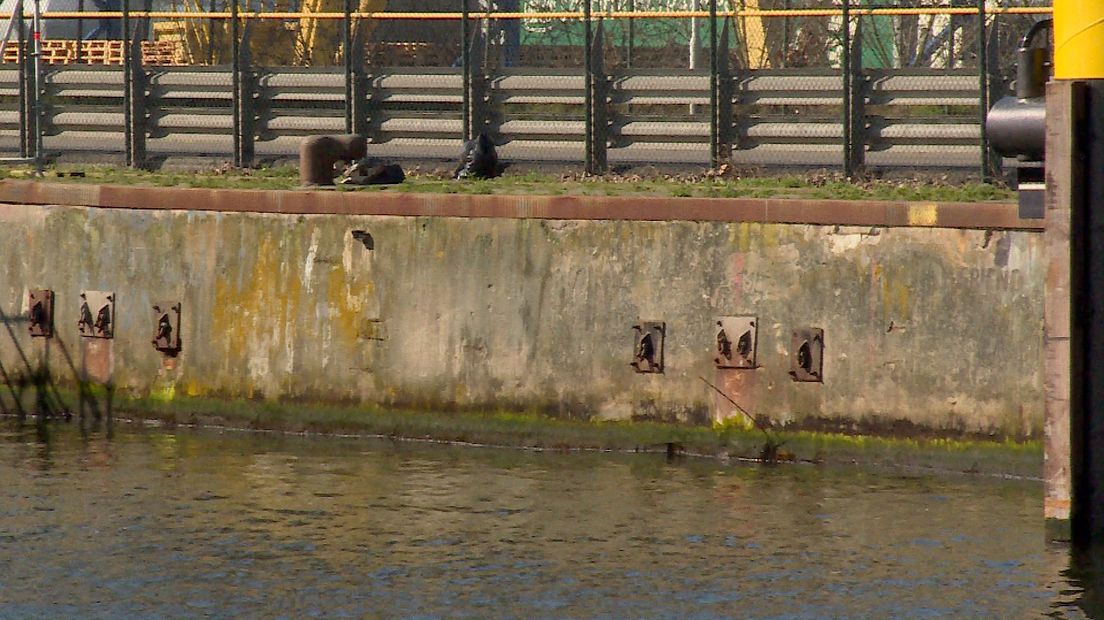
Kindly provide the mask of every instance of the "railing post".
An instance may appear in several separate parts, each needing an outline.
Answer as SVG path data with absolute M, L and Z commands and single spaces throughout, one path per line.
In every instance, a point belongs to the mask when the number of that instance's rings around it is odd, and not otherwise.
M 351 109 L 351 122 L 350 133 L 365 135 L 368 130 L 369 107 L 368 103 L 370 98 L 368 87 L 368 78 L 365 63 L 365 48 L 362 28 L 358 25 L 356 29 L 352 31 L 351 43 L 353 52 L 351 67 L 352 76 L 350 97 Z
M 249 40 L 249 31 L 248 26 L 243 30 L 239 21 L 239 13 L 238 0 L 230 0 L 231 28 L 232 83 L 233 160 L 234 167 L 249 167 L 253 165 L 254 151 L 254 118 L 255 112 L 253 75 L 250 67 Z
M 850 16 L 850 0 L 842 0 L 841 31 L 841 53 L 842 103 L 842 114 L 843 162 L 844 176 L 851 177 L 850 162 L 850 128 L 849 124 L 851 101 L 850 59 L 851 49 Z
M 602 19 L 598 21 L 597 28 L 593 27 L 591 15 L 591 0 L 585 0 L 584 5 L 585 34 L 584 55 L 585 74 L 584 81 L 585 87 L 584 110 L 585 120 L 584 169 L 587 174 L 601 175 L 607 171 L 607 151 L 609 135 L 608 126 L 608 107 L 609 85 L 605 74 L 603 52 L 604 44 Z
M 135 163 L 133 148 L 134 131 L 132 110 L 133 100 L 132 86 L 133 82 L 133 56 L 131 46 L 130 0 L 122 0 L 122 31 L 123 77 L 123 105 L 124 127 L 124 158 L 126 167 L 134 167 Z
M 710 78 L 709 82 L 710 92 L 710 169 L 717 169 L 720 164 L 720 157 L 719 152 L 720 142 L 718 116 L 719 107 L 718 86 L 718 40 L 716 27 L 717 7 L 717 0 L 709 0 L 708 6 L 709 16 L 709 56 Z
M 215 41 L 215 22 L 214 18 L 208 18 L 207 23 L 207 32 L 208 36 L 207 41 L 207 65 L 213 65 L 215 61 L 215 55 L 214 51 Z M 216 0 L 209 0 L 208 10 L 210 14 L 216 12 Z
M 1007 91 L 1008 85 L 1001 76 L 1001 72 L 999 52 L 999 37 L 1000 21 L 995 19 L 993 24 L 987 30 L 987 93 L 986 97 L 987 103 L 995 97 L 999 98 L 1001 94 Z M 1003 172 L 1001 156 L 995 150 L 987 146 L 986 151 L 988 155 L 988 169 L 992 176 L 1002 176 Z M 988 145 L 988 138 L 986 134 L 985 138 Z
M 729 20 L 725 18 L 723 28 L 719 34 L 719 42 L 715 31 L 716 15 L 716 0 L 711 0 L 711 21 L 715 26 L 711 30 L 711 91 L 711 168 L 716 170 L 724 163 L 731 159 L 734 139 L 733 132 L 733 101 L 732 78 L 729 63 Z
M 36 175 L 41 176 L 43 172 L 44 157 L 43 140 L 43 128 L 45 113 L 44 105 L 46 87 L 43 73 L 42 58 L 42 25 L 40 0 L 33 0 L 33 57 L 33 76 L 34 98 L 33 102 L 34 118 L 33 153 Z
M 473 138 L 471 113 L 472 85 L 470 20 L 468 0 L 461 0 L 461 55 L 462 77 L 462 139 L 465 143 Z
M 83 38 L 84 34 L 83 29 L 83 19 L 78 17 L 76 21 L 76 46 L 74 63 L 78 65 L 82 63 L 82 56 Z M 78 0 L 77 5 L 78 14 L 82 14 L 84 12 L 85 8 L 84 0 Z
M 19 84 L 20 136 L 20 158 L 27 158 L 33 149 L 32 144 L 36 129 L 33 98 L 34 88 L 31 83 L 32 77 L 28 67 L 30 60 L 30 56 L 28 52 L 28 42 L 25 30 L 26 26 L 23 14 L 24 5 L 21 0 L 16 6 L 18 58 Z
M 344 77 L 344 99 L 345 133 L 349 134 L 353 133 L 353 104 L 354 88 L 353 61 L 351 52 L 352 36 L 351 30 L 352 26 L 352 0 L 343 0 L 342 42 Z
M 862 174 L 865 166 L 866 134 L 865 104 L 866 100 L 866 83 L 863 72 L 863 35 L 862 20 L 860 16 L 855 22 L 848 55 L 847 79 L 848 103 L 845 122 L 845 175 L 849 178 Z
M 237 112 L 239 137 L 239 166 L 248 168 L 254 166 L 255 152 L 255 141 L 257 110 L 257 83 L 258 77 L 252 66 L 251 57 L 251 31 L 250 24 L 246 23 L 242 29 L 241 41 L 237 51 L 239 83 Z
M 841 38 L 843 95 L 842 101 L 843 167 L 845 177 L 852 178 L 861 172 L 864 163 L 865 139 L 863 105 L 865 101 L 862 71 L 862 52 L 861 23 L 856 27 L 854 37 L 851 28 L 851 0 L 843 0 L 842 10 Z
M 488 121 L 487 103 L 488 99 L 488 81 L 486 73 L 487 57 L 485 53 L 486 41 L 482 28 L 479 32 L 475 33 L 470 42 L 468 60 L 470 64 L 470 69 L 468 73 L 468 127 L 467 132 L 471 139 L 485 132 Z
M 627 27 L 628 39 L 626 53 L 626 69 L 632 69 L 633 57 L 635 46 L 635 19 L 628 19 Z M 628 0 L 628 12 L 635 12 L 636 8 L 635 4 L 635 0 Z
M 241 77 L 238 11 L 238 0 L 229 0 L 230 8 L 231 66 L 232 127 L 233 153 L 233 167 L 242 167 L 241 108 Z
M 127 103 L 126 118 L 129 122 L 128 149 L 130 158 L 128 166 L 143 168 L 146 162 L 146 148 L 148 105 L 146 94 L 148 79 L 143 63 L 140 34 L 136 32 L 128 39 L 124 39 L 124 46 L 130 53 L 125 53 L 127 78 Z
M 785 67 L 787 63 L 788 52 L 790 47 L 790 18 L 788 12 L 782 19 L 783 29 L 782 38 L 780 66 Z M 791 10 L 791 0 L 784 0 L 783 9 L 787 11 Z
M 991 166 L 992 156 L 990 150 L 986 127 L 986 122 L 989 105 L 988 47 L 986 33 L 986 5 L 985 0 L 977 0 L 977 55 L 979 82 L 979 126 L 980 148 L 980 176 L 983 183 L 991 181 Z
M 583 0 L 584 20 L 584 121 L 585 128 L 584 145 L 584 171 L 589 174 L 594 174 L 592 169 L 593 157 L 593 112 L 594 102 L 592 85 L 593 61 L 592 49 L 591 0 Z
M 718 34 L 717 27 L 717 0 L 709 0 L 710 23 L 709 30 L 710 75 L 710 140 L 711 150 L 710 165 L 712 169 L 716 170 L 731 157 L 732 141 L 732 104 L 731 81 L 728 59 L 728 21 L 726 17 L 723 30 Z
M 609 108 L 610 94 L 610 81 L 606 73 L 604 58 L 604 20 L 599 18 L 594 33 L 594 40 L 592 44 L 592 53 L 594 57 L 592 64 L 592 98 L 593 138 L 594 174 L 603 174 L 608 173 L 608 162 L 607 158 L 610 135 L 610 112 Z
M 355 72 L 352 45 L 352 0 L 344 0 L 344 14 L 341 21 L 341 53 L 344 66 L 344 78 L 346 78 L 346 101 L 344 101 L 344 113 L 346 113 L 346 133 L 353 133 L 353 112 L 355 107 L 354 95 L 355 85 L 359 72 Z

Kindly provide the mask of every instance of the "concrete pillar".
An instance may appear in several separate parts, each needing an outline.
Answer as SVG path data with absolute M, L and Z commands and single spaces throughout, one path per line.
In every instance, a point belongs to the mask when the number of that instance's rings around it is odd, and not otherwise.
M 1048 266 L 1045 296 L 1046 399 L 1045 426 L 1046 515 L 1054 537 L 1061 538 L 1063 521 L 1068 524 L 1069 538 L 1078 547 L 1104 545 L 1104 79 L 1058 80 L 1047 86 L 1046 242 Z
M 1055 540 L 1069 540 L 1071 499 L 1070 408 L 1071 371 L 1070 360 L 1070 258 L 1071 189 L 1073 184 L 1072 145 L 1072 129 L 1073 82 L 1062 81 L 1048 83 L 1046 96 L 1047 112 L 1046 150 L 1045 241 L 1047 267 L 1044 300 L 1045 407 L 1044 420 L 1044 509 L 1048 538 Z

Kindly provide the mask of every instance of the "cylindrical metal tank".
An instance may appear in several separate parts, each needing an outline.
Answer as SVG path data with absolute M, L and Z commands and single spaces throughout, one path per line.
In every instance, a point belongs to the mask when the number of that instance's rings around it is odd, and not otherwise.
M 1045 98 L 1041 97 L 1022 99 L 1010 96 L 1001 99 L 991 109 L 987 117 L 986 126 L 991 145 L 997 152 L 1006 157 L 1016 157 L 1028 161 L 1042 161 L 1045 153 Z

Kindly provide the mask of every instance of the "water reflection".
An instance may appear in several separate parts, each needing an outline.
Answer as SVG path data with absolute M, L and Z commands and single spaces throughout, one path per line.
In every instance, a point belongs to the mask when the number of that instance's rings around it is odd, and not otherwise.
M 9 426 L 0 442 L 0 577 L 0 602 L 0 617 L 232 615 L 638 617 L 1101 617 L 1100 554 L 1075 555 L 1043 545 L 1041 485 L 1031 482 L 810 467 L 729 467 L 690 459 L 669 463 L 657 456 L 559 455 L 363 441 L 132 430 L 111 434 L 105 429 L 74 424 Z
M 1062 571 L 1058 586 L 1058 595 L 1054 602 L 1055 614 L 1062 618 L 1061 613 L 1079 612 L 1090 618 L 1104 618 L 1104 549 L 1069 549 L 1063 545 L 1057 554 L 1068 558 L 1068 564 Z

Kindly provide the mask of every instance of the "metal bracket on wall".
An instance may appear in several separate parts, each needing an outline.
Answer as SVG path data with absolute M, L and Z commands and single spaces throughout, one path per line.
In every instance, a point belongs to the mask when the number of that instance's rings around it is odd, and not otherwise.
M 803 328 L 792 331 L 791 348 L 790 352 L 791 358 L 791 376 L 795 382 L 823 382 L 823 366 L 824 332 L 822 328 Z
M 85 291 L 80 294 L 81 302 L 79 313 L 78 327 L 81 337 L 112 339 L 114 334 L 115 314 L 115 297 L 112 292 L 94 291 Z
M 663 373 L 664 365 L 665 322 L 643 321 L 633 326 L 634 334 L 634 345 L 633 354 L 634 358 L 631 364 L 637 373 Z
M 53 337 L 54 293 L 50 290 L 41 289 L 29 291 L 29 332 L 32 337 L 40 337 L 49 338 Z
M 716 336 L 716 348 L 714 362 L 717 368 L 738 369 L 756 369 L 757 341 L 757 319 L 753 316 L 732 316 L 730 317 L 721 317 L 715 322 L 718 329 Z
M 181 350 L 180 327 L 181 304 L 177 302 L 160 302 L 152 305 L 153 315 L 153 334 L 152 343 L 155 349 L 167 354 L 174 355 Z

